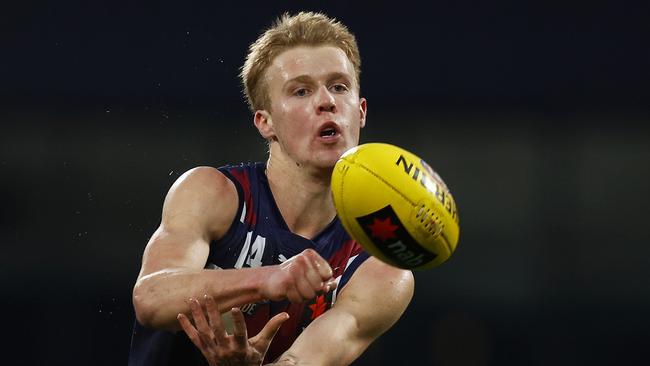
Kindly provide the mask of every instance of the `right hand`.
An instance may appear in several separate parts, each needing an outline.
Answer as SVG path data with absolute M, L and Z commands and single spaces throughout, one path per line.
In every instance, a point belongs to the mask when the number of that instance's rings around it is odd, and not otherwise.
M 267 278 L 262 289 L 262 294 L 265 298 L 273 301 L 277 301 L 287 299 L 294 303 L 300 303 L 312 299 L 319 294 L 326 293 L 336 288 L 336 281 L 332 278 L 333 274 L 332 270 L 328 262 L 312 249 L 307 249 L 277 266 L 274 270 Z
M 197 299 L 190 299 L 190 317 L 182 313 L 178 314 L 177 318 L 183 330 L 194 344 L 201 352 L 211 366 L 260 366 L 273 338 L 280 327 L 290 316 L 285 312 L 275 315 L 255 337 L 248 338 L 247 330 L 244 316 L 238 308 L 233 308 L 231 312 L 233 319 L 233 335 L 226 334 L 217 305 L 213 298 L 205 295 L 205 310 Z

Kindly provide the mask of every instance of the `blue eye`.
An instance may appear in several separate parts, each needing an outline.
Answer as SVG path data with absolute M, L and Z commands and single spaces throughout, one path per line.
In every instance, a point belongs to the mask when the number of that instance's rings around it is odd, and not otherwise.
M 301 88 L 294 91 L 294 95 L 297 96 L 302 97 L 307 95 L 308 94 L 308 90 L 305 88 Z
M 348 89 L 346 85 L 344 84 L 334 84 L 331 88 L 334 92 L 341 93 L 346 92 Z

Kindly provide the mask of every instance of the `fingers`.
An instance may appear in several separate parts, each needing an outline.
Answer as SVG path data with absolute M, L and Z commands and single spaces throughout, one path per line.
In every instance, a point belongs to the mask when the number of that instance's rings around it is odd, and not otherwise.
M 316 296 L 330 291 L 336 288 L 336 284 L 333 278 L 333 271 L 329 263 L 324 259 L 313 249 L 307 249 L 279 265 L 274 267 L 268 275 L 262 288 L 264 298 L 276 301 L 286 299 L 294 303 L 300 303 L 312 299 Z
M 234 308 L 230 311 L 233 317 L 233 337 L 235 346 L 241 349 L 245 349 L 248 345 L 248 341 L 247 330 L 245 320 L 243 314 L 239 308 Z
M 289 319 L 288 313 L 283 312 L 276 315 L 272 318 L 267 323 L 261 331 L 254 337 L 250 339 L 250 343 L 261 353 L 266 353 L 271 342 L 279 329 L 284 322 Z
M 316 270 L 322 281 L 328 280 L 332 278 L 333 272 L 328 262 L 319 255 L 315 250 L 311 249 L 307 249 L 301 253 L 303 255 L 311 262 L 314 269 Z
M 306 300 L 314 298 L 318 292 L 322 289 L 324 283 L 318 274 L 313 263 L 310 259 L 304 256 L 299 256 L 294 259 L 294 264 L 291 275 L 292 282 L 289 287 L 287 296 L 291 302 L 302 302 Z
M 177 318 L 181 326 L 194 345 L 198 348 L 207 360 L 210 360 L 214 358 L 216 353 L 216 343 L 211 341 L 206 337 L 199 332 L 192 324 L 186 315 L 179 313 Z
M 332 291 L 337 288 L 338 284 L 338 282 L 334 279 L 332 279 L 328 281 L 325 283 L 323 290 L 325 294 L 326 293 L 330 291 Z
M 222 318 L 217 305 L 214 299 L 210 296 L 204 294 L 204 302 L 207 314 L 208 314 L 209 325 L 214 335 L 217 342 L 222 343 L 226 341 L 227 334 L 223 325 Z
M 306 275 L 313 289 L 315 289 L 315 295 L 320 295 L 331 291 L 337 288 L 337 280 L 332 278 L 324 281 L 321 281 L 320 277 L 314 278 L 316 274 L 314 271 L 308 271 L 310 272 Z M 312 296 L 308 298 L 314 298 Z
M 177 318 L 182 328 L 190 340 L 200 349 L 204 348 L 203 343 L 202 343 L 197 330 L 194 327 L 188 318 L 183 314 L 179 312 Z
M 304 274 L 304 278 L 303 282 L 311 288 L 314 292 L 321 292 L 325 283 L 328 279 L 323 279 L 321 276 L 315 263 L 311 265 L 306 266 Z M 315 294 L 310 297 L 312 297 L 316 294 Z
M 296 287 L 305 300 L 311 299 L 320 294 L 328 292 L 336 288 L 336 281 L 332 278 L 333 272 L 328 262 L 324 259 L 315 251 L 311 249 L 307 249 L 300 254 L 307 260 L 307 264 L 304 268 L 304 275 L 296 282 Z
M 195 326 L 198 331 L 199 336 L 204 345 L 209 346 L 215 344 L 216 340 L 216 336 L 210 327 L 199 302 L 197 299 L 190 299 L 189 303 L 192 316 Z
M 317 274 L 313 267 L 308 264 L 304 264 L 302 267 L 297 269 L 303 269 L 302 273 L 296 273 L 297 275 L 295 278 L 295 287 L 300 296 L 302 301 L 316 297 L 316 292 L 320 290 L 323 286 L 323 282 Z M 301 260 L 306 263 L 307 259 L 306 259 Z

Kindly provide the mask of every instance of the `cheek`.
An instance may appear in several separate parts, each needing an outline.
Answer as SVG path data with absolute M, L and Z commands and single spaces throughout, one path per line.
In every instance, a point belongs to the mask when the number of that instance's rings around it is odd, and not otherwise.
M 309 109 L 305 107 L 304 103 L 284 103 L 281 114 L 282 118 L 286 125 L 290 125 L 293 129 L 302 127 L 307 126 L 308 122 L 309 115 Z
M 353 100 L 348 103 L 345 104 L 345 110 L 344 112 L 347 117 L 348 115 L 350 126 L 358 127 L 360 123 L 361 116 L 359 103 Z
M 298 143 L 300 137 L 309 134 L 308 114 L 299 108 L 287 104 L 283 104 L 277 109 L 275 114 L 276 124 L 275 128 L 279 135 L 284 138 L 286 144 L 290 144 L 294 145 Z

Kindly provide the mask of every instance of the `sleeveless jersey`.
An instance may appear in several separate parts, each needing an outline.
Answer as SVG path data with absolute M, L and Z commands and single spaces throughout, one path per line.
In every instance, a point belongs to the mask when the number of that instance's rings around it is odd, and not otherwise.
M 238 211 L 232 224 L 222 239 L 210 243 L 210 251 L 205 267 L 213 270 L 236 268 L 254 267 L 279 264 L 308 248 L 316 250 L 332 267 L 334 277 L 338 283 L 337 289 L 305 303 L 293 304 L 288 301 L 266 301 L 240 306 L 246 321 L 249 336 L 255 336 L 272 316 L 284 311 L 290 315 L 276 335 L 267 353 L 264 363 L 271 362 L 287 350 L 302 331 L 316 318 L 332 307 L 338 294 L 342 291 L 356 269 L 368 258 L 368 254 L 346 232 L 337 217 L 320 233 L 311 240 L 292 233 L 284 221 L 272 195 L 266 176 L 264 163 L 251 163 L 219 168 L 221 172 L 231 180 L 237 189 L 239 200 Z M 174 332 L 144 328 L 136 319 L 132 339 L 129 366 L 208 365 L 202 355 L 182 331 Z

